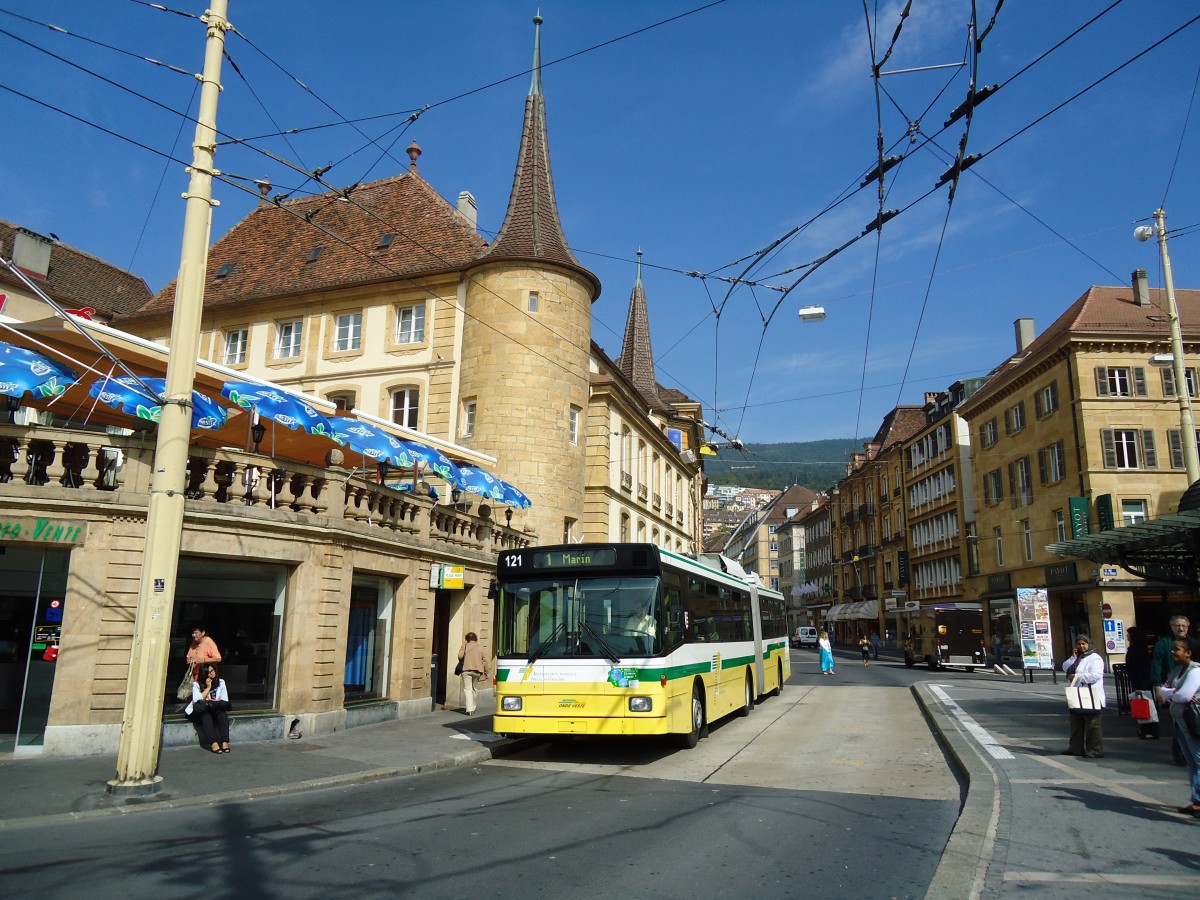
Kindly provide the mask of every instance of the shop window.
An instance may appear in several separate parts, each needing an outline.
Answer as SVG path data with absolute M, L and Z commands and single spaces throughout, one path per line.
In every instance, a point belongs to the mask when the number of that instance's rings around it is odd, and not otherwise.
M 387 696 L 387 686 L 392 610 L 390 582 L 382 579 L 356 578 L 352 584 L 347 629 L 344 680 L 345 697 L 347 701 L 383 698 Z

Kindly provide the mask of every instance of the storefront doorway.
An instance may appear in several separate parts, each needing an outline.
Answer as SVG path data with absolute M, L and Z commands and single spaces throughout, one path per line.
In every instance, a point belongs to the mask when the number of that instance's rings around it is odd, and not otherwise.
M 0 752 L 39 751 L 43 742 L 50 706 L 58 657 L 70 551 L 7 545 L 0 556 L 0 668 Z
M 202 625 L 217 646 L 222 658 L 219 670 L 228 687 L 230 698 L 239 710 L 274 708 L 276 700 L 276 678 L 288 569 L 283 566 L 224 560 L 182 557 L 179 564 L 165 700 L 167 711 L 173 712 L 180 705 L 175 696 L 175 689 L 186 666 L 185 658 L 193 625 Z

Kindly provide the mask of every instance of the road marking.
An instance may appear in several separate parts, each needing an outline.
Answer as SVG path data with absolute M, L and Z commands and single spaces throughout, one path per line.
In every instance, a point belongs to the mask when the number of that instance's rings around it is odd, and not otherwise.
M 1161 808 L 1165 805 L 1159 800 L 1121 786 L 1123 782 L 1113 779 L 1105 778 L 1091 772 L 1083 773 L 1080 769 L 1070 765 L 1056 758 L 1050 758 L 1031 754 L 1030 758 L 1038 760 L 1046 765 L 1059 770 L 1076 778 L 1082 778 L 1093 785 L 1104 788 L 1127 799 L 1152 807 Z M 1144 784 L 1153 782 L 1142 781 Z
M 1164 876 L 1151 873 L 1131 874 L 1099 873 L 1084 873 L 1072 874 L 1045 872 L 1017 872 L 1005 872 L 1003 880 L 1007 882 L 1046 883 L 1072 883 L 1128 885 L 1137 886 L 1196 887 L 1200 886 L 1200 876 Z
M 1014 759 L 1014 755 L 1000 744 L 937 685 L 929 685 L 931 692 L 946 706 L 950 713 L 969 734 L 996 760 Z

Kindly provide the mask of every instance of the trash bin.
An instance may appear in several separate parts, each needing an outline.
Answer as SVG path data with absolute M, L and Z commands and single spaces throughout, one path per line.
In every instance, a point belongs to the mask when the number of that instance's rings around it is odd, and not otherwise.
M 1112 668 L 1115 684 L 1118 714 L 1127 715 L 1130 711 L 1130 695 L 1131 687 L 1128 673 L 1125 664 L 1114 664 Z

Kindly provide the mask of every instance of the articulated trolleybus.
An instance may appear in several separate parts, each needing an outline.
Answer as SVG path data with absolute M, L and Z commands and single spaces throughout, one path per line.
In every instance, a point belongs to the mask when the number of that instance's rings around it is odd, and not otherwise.
M 779 693 L 790 672 L 785 606 L 781 593 L 764 588 L 735 562 L 714 554 L 687 557 L 647 544 L 616 544 L 536 546 L 498 554 L 498 595 L 495 620 L 497 708 L 493 729 L 501 734 L 580 735 L 670 735 L 684 748 L 692 748 L 707 731 L 708 723 L 735 712 L 747 716 L 759 696 Z

